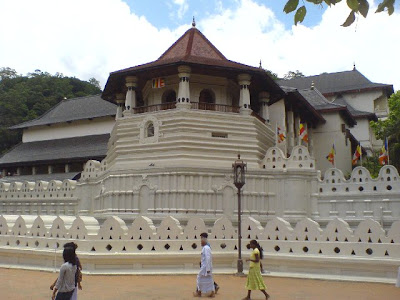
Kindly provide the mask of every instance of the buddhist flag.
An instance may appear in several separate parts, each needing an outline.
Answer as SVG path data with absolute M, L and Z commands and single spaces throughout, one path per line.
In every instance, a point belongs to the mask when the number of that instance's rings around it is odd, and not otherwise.
M 154 78 L 152 81 L 152 88 L 160 88 L 165 87 L 165 79 L 163 78 Z
M 388 163 L 388 142 L 386 137 L 383 147 L 382 145 L 382 147 L 379 158 L 379 163 L 382 165 L 387 165 Z
M 356 165 L 362 154 L 362 152 L 360 144 L 358 144 L 356 148 L 356 150 L 353 156 L 352 163 L 354 165 Z
M 327 158 L 329 162 L 331 162 L 334 167 L 335 163 L 335 153 L 336 155 L 335 149 L 335 145 L 333 144 L 331 149 L 329 153 L 326 157 Z
M 277 137 L 278 143 L 280 143 L 284 141 L 285 141 L 286 137 L 285 134 L 280 127 L 277 127 Z
M 299 135 L 300 139 L 307 143 L 308 143 L 308 133 L 306 129 L 305 124 L 301 123 L 300 122 L 299 131 Z

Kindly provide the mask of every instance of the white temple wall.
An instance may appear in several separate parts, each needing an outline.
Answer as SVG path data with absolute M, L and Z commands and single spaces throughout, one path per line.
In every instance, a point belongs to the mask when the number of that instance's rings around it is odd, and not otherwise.
M 287 137 L 286 122 L 286 115 L 285 104 L 283 99 L 282 99 L 269 106 L 269 109 L 270 123 L 273 130 L 276 131 L 277 127 L 280 127 L 281 129 L 285 134 Z M 285 146 L 288 141 L 286 140 L 285 142 L 281 143 L 278 144 L 279 148 L 283 151 L 285 152 Z
M 131 220 L 139 215 L 146 215 L 160 220 L 169 214 L 182 221 L 198 216 L 210 222 L 225 214 L 231 221 L 236 222 L 237 214 L 237 191 L 232 182 L 231 168 L 152 168 L 134 170 L 124 173 L 110 171 L 104 160 L 103 162 L 88 161 L 79 182 L 69 180 L 48 182 L 40 181 L 35 183 L 25 182 L 0 183 L 0 212 L 4 214 L 49 215 L 93 215 L 99 218 L 103 218 L 108 215 L 114 215 L 126 220 Z M 328 169 L 321 180 L 315 168 L 315 161 L 304 146 L 296 146 L 289 158 L 285 158 L 283 152 L 274 146 L 269 149 L 260 169 L 248 169 L 245 186 L 242 192 L 242 215 L 255 217 L 264 222 L 275 216 L 283 217 L 293 223 L 305 217 L 310 217 L 322 224 L 337 217 L 343 218 L 352 225 L 367 218 L 375 219 L 386 228 L 400 218 L 400 181 L 398 171 L 392 166 L 383 166 L 377 179 L 373 179 L 365 168 L 358 167 L 353 170 L 349 179 L 345 179 L 343 172 L 337 169 Z
M 52 271 L 58 269 L 62 262 L 61 256 L 63 244 L 74 240 L 78 245 L 78 255 L 84 267 L 84 273 L 101 274 L 144 274 L 152 272 L 163 273 L 198 273 L 198 261 L 201 249 L 199 234 L 208 231 L 213 254 L 214 273 L 225 272 L 235 272 L 237 255 L 237 229 L 225 215 L 209 226 L 200 218 L 192 216 L 184 227 L 177 219 L 170 216 L 165 217 L 159 225 L 155 226 L 151 218 L 140 216 L 129 227 L 120 217 L 108 216 L 100 227 L 96 219 L 89 217 L 72 218 L 63 216 L 57 217 L 0 215 L 0 267 L 6 267 Z M 358 223 L 353 231 L 343 219 L 334 218 L 322 229 L 317 222 L 307 218 L 302 219 L 293 226 L 282 218 L 272 218 L 264 226 L 255 218 L 244 217 L 242 225 L 242 253 L 245 257 L 251 253 L 245 248 L 251 239 L 257 239 L 264 250 L 265 257 L 264 268 L 273 274 L 278 275 L 310 277 L 317 276 L 324 279 L 359 280 L 392 283 L 396 282 L 397 270 L 400 261 L 400 222 L 393 223 L 389 231 L 385 232 L 377 221 L 368 219 Z M 245 269 L 249 268 L 246 261 Z
M 352 162 L 351 143 L 346 137 L 346 132 L 342 132 L 342 126 L 345 122 L 337 111 L 332 113 L 324 113 L 323 116 L 327 122 L 318 126 L 317 128 L 313 129 L 314 153 L 316 162 L 316 168 L 323 173 L 328 169 L 332 167 L 332 165 L 326 158 L 332 148 L 333 142 L 335 145 L 336 154 L 335 161 L 335 166 L 346 174 L 350 173 L 352 169 Z
M 383 90 L 375 90 L 373 91 L 364 91 L 361 93 L 351 93 L 345 94 L 346 101 L 353 107 L 358 110 L 363 111 L 371 112 L 371 113 L 375 112 L 375 107 L 374 102 L 375 100 L 383 95 Z
M 370 127 L 369 120 L 365 118 L 359 118 L 361 119 L 357 119 L 357 123 L 354 127 L 350 129 L 351 132 L 355 137 L 361 144 L 361 146 L 366 148 L 366 149 L 370 150 L 372 149 L 372 145 L 373 133 L 371 128 Z
M 59 139 L 93 135 L 110 134 L 111 131 L 115 124 L 114 117 L 108 117 L 96 118 L 91 121 L 89 120 L 82 120 L 74 121 L 70 123 L 64 123 L 56 124 L 49 126 L 37 126 L 32 128 L 28 128 L 23 130 L 22 142 L 24 143 L 37 141 L 48 140 L 52 140 Z
M 109 143 L 109 150 L 107 154 L 107 163 L 110 170 L 144 169 L 150 167 L 197 167 L 212 166 L 216 168 L 229 168 L 239 152 L 246 158 L 249 168 L 259 168 L 259 163 L 265 155 L 266 151 L 274 142 L 274 134 L 270 126 L 251 116 L 242 115 L 235 113 L 222 113 L 211 111 L 205 111 L 193 110 L 166 110 L 151 114 L 139 114 L 121 119 L 114 128 Z M 153 123 L 155 132 L 151 137 L 146 137 L 146 129 L 149 123 Z
M 328 169 L 325 173 L 323 180 L 319 181 L 318 207 L 319 217 L 315 219 L 321 221 L 326 221 L 336 217 L 342 218 L 349 222 L 362 220 L 366 218 L 372 218 L 385 225 L 390 224 L 400 218 L 400 180 L 398 172 L 394 166 L 383 166 L 377 179 L 371 178 L 369 171 L 362 167 L 357 167 L 352 171 L 351 176 L 348 180 L 345 179 L 342 172 L 337 169 Z

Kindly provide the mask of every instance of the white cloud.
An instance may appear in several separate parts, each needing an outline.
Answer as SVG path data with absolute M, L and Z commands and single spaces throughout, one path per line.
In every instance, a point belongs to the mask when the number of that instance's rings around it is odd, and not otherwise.
M 181 20 L 187 11 L 189 7 L 187 0 L 173 0 L 173 3 L 179 7 L 178 11 L 176 13 L 177 17 Z
M 157 29 L 144 18 L 131 13 L 129 7 L 120 0 L 88 0 L 84 1 L 76 0 L 63 1 L 59 0 L 49 0 L 25 1 L 21 0 L 5 1 L 0 0 L 0 19 L 3 25 L 0 29 L 0 67 L 11 67 L 24 74 L 38 69 L 52 73 L 59 72 L 69 76 L 75 76 L 86 80 L 92 77 L 99 79 L 104 86 L 107 79 L 109 72 L 147 62 L 157 59 L 184 31 L 189 25 L 177 28 L 173 31 L 166 29 Z
M 358 69 L 372 81 L 393 84 L 400 89 L 400 79 L 397 75 L 400 66 L 400 62 L 397 58 L 400 47 L 400 40 L 395 36 L 396 28 L 400 28 L 400 15 L 398 11 L 389 18 L 386 13 L 374 14 L 376 7 L 371 7 L 369 16 L 365 19 L 361 17 L 349 28 L 340 27 L 350 11 L 344 2 L 329 9 L 324 12 L 320 24 L 311 28 L 302 25 L 294 26 L 289 30 L 285 30 L 283 25 L 269 8 L 250 0 L 242 0 L 238 8 L 234 10 L 226 10 L 202 20 L 198 23 L 206 36 L 230 59 L 256 66 L 261 58 L 264 67 L 273 71 L 282 76 L 290 70 L 299 70 L 308 75 L 348 70 L 352 69 L 354 61 Z
M 174 29 L 159 29 L 149 23 L 145 17 L 134 14 L 122 0 L 40 0 L 34 1 L 26 0 L 0 1 L 0 19 L 3 25 L 0 29 L 0 67 L 11 67 L 24 74 L 39 69 L 52 73 L 58 72 L 84 79 L 95 77 L 104 85 L 110 72 L 120 69 L 148 62 L 158 58 L 190 26 L 191 20 L 186 24 Z M 220 50 L 229 59 L 256 66 L 261 58 L 264 67 L 283 75 L 290 70 L 299 70 L 308 75 L 347 70 L 351 69 L 354 61 L 360 71 L 373 81 L 394 84 L 396 88 L 400 88 L 398 51 L 400 42 L 396 35 L 395 29 L 400 27 L 400 16 L 398 12 L 389 17 L 384 14 L 373 14 L 373 7 L 367 19 L 359 18 L 356 33 L 353 27 L 343 29 L 340 25 L 349 13 L 344 3 L 326 11 L 320 24 L 311 28 L 300 25 L 287 30 L 270 9 L 251 0 L 240 0 L 230 9 L 217 10 L 206 18 L 197 20 L 197 26 Z M 172 0 L 182 7 L 188 4 L 187 0 Z

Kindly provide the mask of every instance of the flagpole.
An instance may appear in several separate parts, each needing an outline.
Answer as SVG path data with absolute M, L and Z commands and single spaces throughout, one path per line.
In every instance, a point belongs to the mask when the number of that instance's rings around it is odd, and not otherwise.
M 279 146 L 278 145 L 278 126 L 276 121 L 275 137 L 275 147 Z
M 362 149 L 361 144 L 359 141 L 360 151 L 361 151 L 360 156 L 361 168 L 363 166 L 362 157 Z

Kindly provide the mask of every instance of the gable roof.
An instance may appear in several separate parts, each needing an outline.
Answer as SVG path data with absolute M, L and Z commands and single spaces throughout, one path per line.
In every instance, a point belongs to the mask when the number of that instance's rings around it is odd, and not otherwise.
M 176 73 L 176 66 L 183 65 L 187 65 L 192 67 L 194 72 L 204 73 L 208 75 L 223 76 L 236 80 L 238 74 L 243 73 L 247 73 L 261 77 L 271 90 L 283 95 L 277 83 L 261 68 L 250 66 L 229 60 L 194 26 L 188 30 L 156 60 L 151 62 L 111 72 L 102 95 L 103 99 L 113 101 L 113 96 L 117 93 L 124 92 L 125 84 L 125 76 L 131 75 L 138 76 L 139 84 L 143 86 L 146 80 L 156 77 L 165 76 Z
M 206 58 L 220 60 L 227 60 L 225 56 L 198 30 L 194 26 L 192 28 L 186 31 L 184 35 L 180 37 L 177 41 L 160 56 L 159 61 L 171 59 L 176 58 L 180 58 L 192 56 L 196 56 Z
M 33 120 L 29 121 L 10 127 L 10 129 L 18 129 L 60 123 L 73 121 L 87 119 L 109 116 L 114 116 L 116 113 L 116 105 L 102 99 L 100 95 L 92 95 L 83 97 L 67 99 L 63 100 L 49 110 L 41 116 Z
M 188 30 L 169 48 L 156 60 L 152 62 L 112 72 L 110 74 L 115 74 L 141 70 L 141 69 L 178 63 L 190 63 L 224 67 L 229 67 L 237 69 L 257 71 L 260 72 L 259 68 L 254 67 L 228 60 L 198 29 L 193 27 Z
M 350 126 L 354 126 L 356 124 L 356 120 L 355 120 L 346 106 L 341 104 L 329 102 L 321 92 L 316 88 L 298 89 L 290 87 L 281 86 L 282 89 L 288 93 L 292 92 L 298 92 L 314 109 L 320 113 L 335 111 L 339 111 Z
M 323 73 L 319 75 L 295 78 L 288 80 L 280 80 L 277 82 L 281 85 L 302 89 L 310 88 L 314 84 L 322 94 L 327 95 L 343 92 L 357 92 L 361 90 L 365 90 L 384 89 L 388 96 L 393 93 L 393 85 L 377 83 L 373 83 L 356 69 L 355 70 L 332 73 Z
M 51 162 L 54 163 L 62 163 L 76 161 L 86 161 L 90 159 L 102 160 L 106 155 L 107 151 L 107 145 L 110 135 L 108 134 L 104 134 L 102 135 L 93 135 L 70 138 L 50 140 L 32 142 L 24 143 L 20 143 L 0 157 L 0 167 L 38 164 Z

